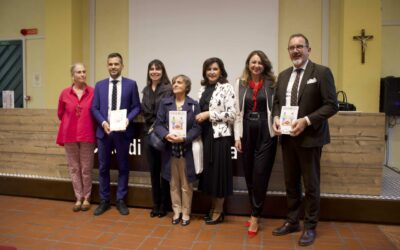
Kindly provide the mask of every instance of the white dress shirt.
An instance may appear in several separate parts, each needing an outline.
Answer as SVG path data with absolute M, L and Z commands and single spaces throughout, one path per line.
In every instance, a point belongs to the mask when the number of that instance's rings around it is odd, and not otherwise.
M 112 81 L 115 80 L 119 81 L 116 83 L 117 89 L 117 101 L 116 110 L 118 110 L 120 109 L 121 101 L 122 80 L 122 76 L 117 77 L 119 78 L 114 79 L 110 77 L 109 80 L 109 84 L 108 103 L 108 121 L 110 116 L 112 105 L 112 93 L 113 85 Z

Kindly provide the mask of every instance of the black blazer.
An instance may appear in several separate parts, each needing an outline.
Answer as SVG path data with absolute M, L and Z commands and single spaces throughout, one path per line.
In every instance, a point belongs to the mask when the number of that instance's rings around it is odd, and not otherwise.
M 315 147 L 322 146 L 330 142 L 329 126 L 328 125 L 327 119 L 337 113 L 338 109 L 336 94 L 336 90 L 332 73 L 328 67 L 316 64 L 309 60 L 303 75 L 299 90 L 298 101 L 299 109 L 298 118 L 308 116 L 312 125 L 308 126 L 300 135 L 294 138 L 297 144 L 303 147 Z M 279 74 L 278 79 L 276 93 L 274 97 L 273 116 L 279 116 L 281 111 L 281 107 L 286 105 L 286 91 L 293 68 L 292 66 Z M 285 140 L 287 136 L 283 136 L 281 140 Z

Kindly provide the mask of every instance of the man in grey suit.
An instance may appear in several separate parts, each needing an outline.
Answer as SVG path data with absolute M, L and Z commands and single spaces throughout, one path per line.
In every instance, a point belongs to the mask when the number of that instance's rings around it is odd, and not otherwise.
M 338 110 L 334 80 L 333 76 L 329 68 L 312 62 L 309 58 L 311 50 L 308 40 L 303 34 L 295 34 L 289 37 L 288 52 L 293 65 L 279 74 L 273 110 L 274 120 L 273 128 L 276 134 L 282 134 L 279 117 L 283 106 L 298 106 L 298 119 L 292 123 L 292 129 L 290 133 L 281 136 L 283 163 L 287 198 L 288 212 L 284 225 L 272 231 L 273 235 L 278 236 L 300 231 L 300 225 L 299 220 L 302 201 L 302 186 L 301 179 L 303 180 L 305 192 L 304 203 L 304 225 L 303 232 L 299 240 L 299 245 L 303 246 L 310 245 L 314 242 L 320 209 L 320 162 L 322 147 L 330 142 L 328 118 L 334 115 Z

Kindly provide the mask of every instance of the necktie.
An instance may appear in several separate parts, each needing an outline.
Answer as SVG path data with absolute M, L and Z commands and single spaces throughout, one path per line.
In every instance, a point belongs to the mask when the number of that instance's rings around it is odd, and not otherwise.
M 296 72 L 296 76 L 291 92 L 291 106 L 297 106 L 298 104 L 298 88 L 299 84 L 300 76 L 302 70 L 303 69 L 299 68 L 295 70 Z
M 116 110 L 117 104 L 117 88 L 116 84 L 118 83 L 118 80 L 113 80 L 111 81 L 113 85 L 112 88 L 112 105 L 111 110 Z

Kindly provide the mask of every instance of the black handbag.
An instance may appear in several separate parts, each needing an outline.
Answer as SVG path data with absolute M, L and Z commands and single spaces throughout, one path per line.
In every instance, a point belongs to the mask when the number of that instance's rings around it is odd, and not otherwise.
M 336 94 L 338 101 L 338 105 L 339 111 L 356 111 L 356 106 L 353 104 L 348 102 L 347 100 L 347 96 L 345 92 L 343 91 L 338 91 Z M 339 99 L 339 96 L 341 93 L 342 97 L 340 101 Z
M 148 134 L 148 142 L 151 146 L 160 151 L 162 151 L 165 149 L 166 145 L 166 141 L 157 134 L 154 130 L 154 123 L 150 128 Z

